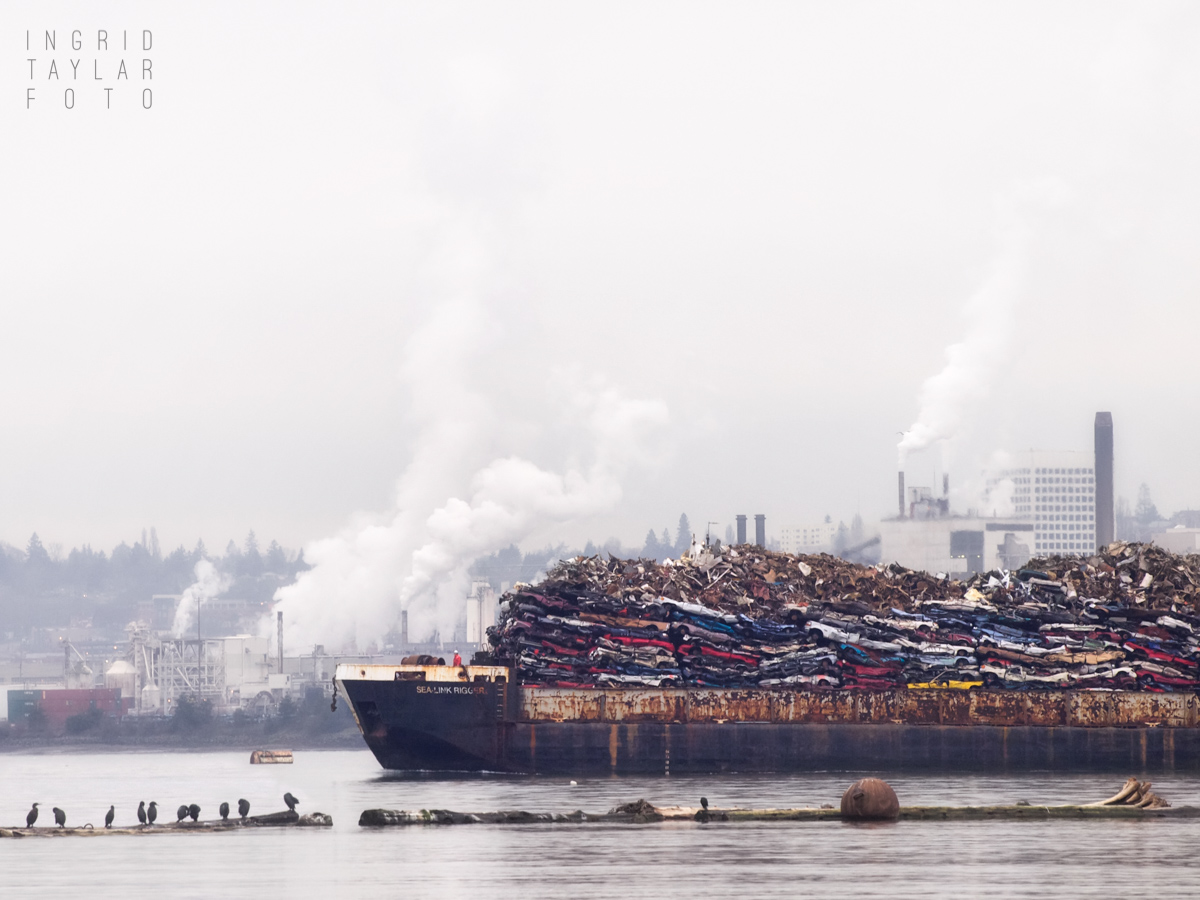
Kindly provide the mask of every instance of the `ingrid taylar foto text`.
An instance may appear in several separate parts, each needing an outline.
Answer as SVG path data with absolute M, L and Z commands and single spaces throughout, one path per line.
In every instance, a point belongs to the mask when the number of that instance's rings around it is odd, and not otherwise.
M 136 91 L 127 88 L 135 82 L 141 82 L 140 106 L 147 110 L 153 107 L 153 60 L 147 55 L 153 48 L 153 35 L 150 29 L 141 29 L 139 46 L 138 32 L 134 30 L 132 45 L 129 31 L 112 32 L 101 29 L 85 33 L 79 29 L 60 34 L 54 30 L 44 31 L 40 42 L 35 31 L 26 30 L 26 45 L 30 84 L 26 88 L 26 109 L 36 109 L 43 105 L 40 101 L 51 101 L 49 105 L 57 107 L 61 95 L 62 108 L 73 110 L 78 105 L 101 105 L 107 109 L 133 105 Z M 64 57 L 58 56 L 61 41 Z M 132 49 L 134 57 L 127 58 Z

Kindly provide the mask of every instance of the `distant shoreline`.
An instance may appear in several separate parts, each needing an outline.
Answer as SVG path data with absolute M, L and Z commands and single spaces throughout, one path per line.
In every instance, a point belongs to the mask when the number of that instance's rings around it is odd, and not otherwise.
M 39 733 L 11 728 L 0 728 L 0 754 L 12 752 L 47 751 L 105 752 L 139 750 L 158 751 L 235 750 L 249 752 L 256 749 L 285 748 L 296 750 L 335 749 L 367 749 L 360 733 L 348 714 L 334 716 L 329 713 L 238 724 L 217 719 L 186 727 L 168 718 L 107 720 L 98 727 L 82 733 Z
M 157 742 L 143 741 L 139 743 L 121 742 L 83 741 L 63 739 L 29 740 L 0 740 L 0 755 L 22 753 L 43 753 L 47 754 L 66 753 L 143 752 L 212 752 L 235 751 L 249 753 L 254 750 L 283 748 L 310 752 L 316 750 L 361 750 L 369 752 L 360 735 L 326 741 L 315 741 L 303 739 L 291 740 L 285 738 L 278 740 L 250 742 L 224 742 L 216 740 L 206 742 L 184 743 L 177 740 Z

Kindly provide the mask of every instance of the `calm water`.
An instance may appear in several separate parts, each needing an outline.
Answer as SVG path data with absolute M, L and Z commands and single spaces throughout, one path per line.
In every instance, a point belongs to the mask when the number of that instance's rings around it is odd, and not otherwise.
M 247 753 L 0 754 L 0 825 L 22 824 L 31 801 L 43 803 L 40 824 L 53 823 L 50 806 L 64 807 L 70 825 L 101 822 L 110 802 L 118 806 L 117 824 L 135 824 L 137 800 L 157 799 L 167 820 L 179 804 L 197 802 L 212 819 L 220 802 L 248 798 L 255 813 L 283 809 L 282 794 L 289 789 L 301 799 L 301 810 L 333 814 L 334 829 L 269 829 L 222 834 L 0 841 L 0 879 L 4 896 L 171 897 L 269 897 L 604 898 L 702 896 L 794 897 L 1133 897 L 1190 896 L 1200 883 L 1200 821 L 1036 823 L 1032 822 L 745 825 L 679 823 L 639 826 L 470 826 L 369 831 L 357 827 L 359 812 L 367 807 L 600 812 L 640 796 L 659 804 L 694 805 L 702 793 L 716 806 L 835 805 L 854 775 L 584 779 L 574 788 L 564 779 L 405 780 L 387 777 L 365 751 L 298 752 L 294 766 L 249 766 Z M 1098 800 L 1116 791 L 1123 776 L 889 777 L 903 804 L 1059 803 Z M 1177 805 L 1200 804 L 1200 778 L 1157 779 L 1154 789 Z

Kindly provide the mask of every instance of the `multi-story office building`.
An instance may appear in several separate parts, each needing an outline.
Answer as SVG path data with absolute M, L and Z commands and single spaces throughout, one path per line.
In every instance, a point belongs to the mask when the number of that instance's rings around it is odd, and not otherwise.
M 1007 484 L 1011 484 L 1011 513 L 1034 523 L 1034 554 L 1057 553 L 1072 555 L 1095 553 L 1096 548 L 1096 484 L 1095 457 L 1093 453 L 1069 451 L 1032 451 L 1016 455 L 1015 464 L 989 477 L 989 487 L 994 492 Z
M 780 550 L 785 553 L 798 554 L 811 554 L 829 551 L 833 546 L 839 526 L 831 521 L 803 526 L 783 528 L 778 539 Z

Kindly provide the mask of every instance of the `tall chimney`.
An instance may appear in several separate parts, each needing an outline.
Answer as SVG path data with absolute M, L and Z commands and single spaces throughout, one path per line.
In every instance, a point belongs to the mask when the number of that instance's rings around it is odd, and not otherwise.
M 404 649 L 407 650 L 408 644 L 408 614 L 407 610 L 401 610 L 401 644 Z
M 746 533 L 747 517 L 744 515 L 736 515 L 737 544 L 741 545 L 746 543 L 747 534 Z
M 898 516 L 901 520 L 905 518 L 905 475 L 903 471 L 898 472 Z
M 277 614 L 277 632 L 278 654 L 278 670 L 279 674 L 283 674 L 284 670 L 283 632 L 283 614 L 280 610 Z
M 765 534 L 765 515 L 758 513 L 755 517 L 755 542 L 759 547 L 764 548 L 766 543 Z
M 943 489 L 943 497 L 948 499 L 949 493 L 949 482 L 948 473 L 943 473 L 942 485 Z
M 1096 535 L 1098 550 L 1115 540 L 1114 489 L 1113 422 L 1111 412 L 1097 412 L 1095 417 L 1094 434 L 1095 467 Z

